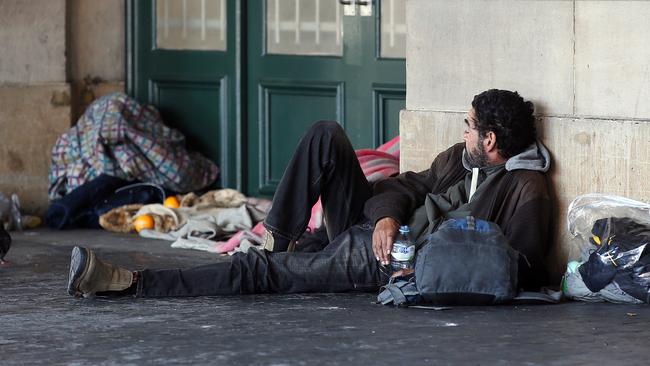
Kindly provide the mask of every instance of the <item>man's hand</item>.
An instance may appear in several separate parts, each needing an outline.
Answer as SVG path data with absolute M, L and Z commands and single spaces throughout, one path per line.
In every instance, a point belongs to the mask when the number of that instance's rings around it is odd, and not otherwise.
M 376 222 L 373 234 L 373 240 L 372 247 L 376 258 L 382 265 L 386 265 L 390 263 L 390 255 L 395 237 L 399 229 L 399 223 L 394 219 L 390 217 L 384 217 Z

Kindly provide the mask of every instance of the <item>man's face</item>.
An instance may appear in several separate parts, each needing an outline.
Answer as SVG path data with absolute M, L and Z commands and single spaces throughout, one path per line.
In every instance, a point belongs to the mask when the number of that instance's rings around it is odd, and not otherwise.
M 483 143 L 483 139 L 480 137 L 478 129 L 476 127 L 476 114 L 473 108 L 469 109 L 465 122 L 466 126 L 463 134 L 463 138 L 465 142 L 469 165 L 473 168 L 476 167 L 480 168 L 481 167 L 487 166 L 487 155 Z

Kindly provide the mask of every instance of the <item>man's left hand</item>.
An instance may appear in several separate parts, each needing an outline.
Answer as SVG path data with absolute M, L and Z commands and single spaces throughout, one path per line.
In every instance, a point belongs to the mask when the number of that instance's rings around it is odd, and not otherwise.
M 372 242 L 373 251 L 377 260 L 383 265 L 389 265 L 390 255 L 395 237 L 399 229 L 399 223 L 394 219 L 390 217 L 384 217 L 376 222 L 373 234 L 373 244 Z

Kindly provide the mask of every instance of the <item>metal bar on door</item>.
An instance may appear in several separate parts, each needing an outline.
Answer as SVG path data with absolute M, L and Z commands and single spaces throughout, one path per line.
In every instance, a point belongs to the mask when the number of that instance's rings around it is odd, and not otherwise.
M 315 0 L 315 42 L 317 45 L 320 44 L 320 33 L 321 29 L 320 20 L 320 0 Z
M 164 4 L 163 8 L 164 8 L 163 22 L 164 26 L 163 25 L 164 29 L 163 35 L 164 33 L 164 38 L 168 38 L 169 34 L 169 0 L 164 0 Z
M 295 31 L 295 44 L 300 44 L 300 0 L 295 0 Z
M 390 24 L 389 29 L 389 44 L 392 49 L 395 45 L 395 0 L 390 0 L 390 15 L 389 20 Z
M 226 0 L 220 0 L 220 40 L 223 41 L 225 40 L 225 36 L 227 31 L 227 21 L 226 4 Z
M 340 6 L 341 4 L 337 2 L 336 5 L 336 26 L 335 24 L 336 30 L 335 28 L 336 36 L 336 45 L 340 45 L 341 43 L 341 8 Z
M 206 0 L 201 0 L 201 40 L 205 42 L 206 36 Z
M 182 37 L 184 40 L 187 36 L 187 0 L 182 0 Z
M 279 0 L 275 0 L 274 19 L 275 17 L 274 39 L 275 43 L 278 44 L 280 43 L 280 7 Z

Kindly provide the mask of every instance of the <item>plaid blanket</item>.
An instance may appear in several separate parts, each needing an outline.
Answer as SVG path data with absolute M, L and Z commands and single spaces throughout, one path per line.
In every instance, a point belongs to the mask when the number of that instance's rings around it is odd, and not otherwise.
M 51 200 L 59 198 L 103 173 L 127 180 L 136 180 L 158 184 L 172 191 L 181 192 L 200 190 L 216 180 L 219 170 L 215 164 L 198 153 L 186 151 L 185 138 L 180 132 L 164 125 L 158 111 L 152 106 L 143 106 L 133 99 L 122 93 L 112 93 L 96 100 L 87 109 L 76 125 L 59 137 L 52 150 L 48 193 Z

